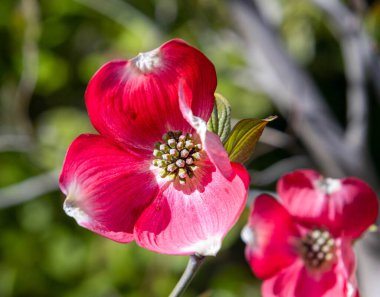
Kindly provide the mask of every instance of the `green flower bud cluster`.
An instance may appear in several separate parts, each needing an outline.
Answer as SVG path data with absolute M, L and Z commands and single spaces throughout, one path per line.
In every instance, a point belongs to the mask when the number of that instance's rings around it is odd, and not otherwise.
M 335 255 L 335 241 L 331 235 L 328 231 L 324 230 L 315 229 L 307 234 L 302 240 L 301 253 L 306 265 L 313 269 L 319 269 L 326 265 L 326 264 L 330 264 L 333 260 Z
M 202 145 L 194 142 L 192 134 L 186 133 L 182 133 L 181 131 L 167 132 L 162 138 L 164 142 L 157 142 L 153 151 L 153 154 L 155 158 L 152 162 L 154 166 L 161 168 L 160 175 L 163 178 L 167 177 L 173 181 L 177 176 L 180 183 L 184 184 L 187 178 L 190 178 L 194 176 L 194 171 L 198 168 L 195 164 L 196 161 L 200 160 L 201 156 Z

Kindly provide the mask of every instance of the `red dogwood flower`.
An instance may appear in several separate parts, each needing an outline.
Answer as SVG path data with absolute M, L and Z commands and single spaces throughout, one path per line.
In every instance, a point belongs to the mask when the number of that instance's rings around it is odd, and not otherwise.
M 254 273 L 260 278 L 264 279 L 262 293 L 264 297 L 344 297 L 359 296 L 355 275 L 355 258 L 352 247 L 352 241 L 358 238 L 369 226 L 375 222 L 378 212 L 378 203 L 375 193 L 361 180 L 354 178 L 336 179 L 324 178 L 317 172 L 310 170 L 301 170 L 288 174 L 281 178 L 278 184 L 278 194 L 281 202 L 266 194 L 260 196 L 255 200 L 248 224 L 243 230 L 242 237 L 247 244 L 245 254 L 248 261 Z
M 206 126 L 214 105 L 214 93 L 216 86 L 216 73 L 213 65 L 201 52 L 180 40 L 173 40 L 152 51 L 138 54 L 134 59 L 108 62 L 94 75 L 87 88 L 85 98 L 90 120 L 100 135 L 87 134 L 79 136 L 71 145 L 66 156 L 60 180 L 60 186 L 63 193 L 67 195 L 64 205 L 66 213 L 75 218 L 78 224 L 112 240 L 125 243 L 135 240 L 140 246 L 161 253 L 215 255 L 220 248 L 222 239 L 239 217 L 245 205 L 249 180 L 248 174 L 242 165 L 231 162 L 217 135 L 207 131 Z

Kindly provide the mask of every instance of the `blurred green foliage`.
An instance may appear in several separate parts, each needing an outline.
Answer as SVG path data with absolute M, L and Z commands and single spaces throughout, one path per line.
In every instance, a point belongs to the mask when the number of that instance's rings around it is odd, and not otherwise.
M 25 142 L 0 151 L 0 187 L 4 187 L 61 167 L 66 149 L 79 133 L 94 132 L 86 113 L 83 97 L 87 82 L 98 68 L 106 61 L 133 57 L 139 52 L 151 49 L 172 38 L 182 38 L 202 50 L 216 66 L 218 77 L 218 91 L 231 101 L 233 118 L 262 118 L 276 112 L 270 100 L 261 94 L 247 91 L 235 79 L 245 62 L 237 45 L 226 2 L 214 0 L 179 1 L 173 0 L 150 0 L 146 1 L 100 0 L 0 0 L 0 135 L 20 135 L 27 138 Z M 142 249 L 133 244 L 123 245 L 109 241 L 77 226 L 74 221 L 62 212 L 63 195 L 57 191 L 20 205 L 0 210 L 0 297 L 73 297 L 166 296 L 174 286 L 187 262 L 187 258 L 158 255 Z M 284 1 L 274 1 L 284 10 L 279 22 L 285 43 L 294 58 L 312 71 L 325 92 L 339 96 L 344 92 L 339 48 L 324 25 L 320 12 L 304 1 Z M 259 281 L 254 278 L 244 259 L 244 246 L 238 237 L 246 218 L 246 213 L 225 240 L 223 249 L 217 258 L 209 258 L 184 296 L 229 296 L 259 296 Z M 25 35 L 28 28 L 33 31 L 36 48 L 30 47 L 28 51 L 37 55 L 36 64 L 27 77 L 32 83 L 32 94 L 19 94 L 20 79 L 25 73 Z M 380 42 L 380 5 L 372 6 L 366 22 L 372 35 Z M 257 162 L 250 168 L 261 168 L 286 154 L 278 150 L 267 158 Z M 339 104 L 332 105 L 337 115 L 344 120 L 344 111 Z M 281 129 L 287 128 L 280 120 L 277 125 Z M 34 7 L 34 12 L 27 8 Z

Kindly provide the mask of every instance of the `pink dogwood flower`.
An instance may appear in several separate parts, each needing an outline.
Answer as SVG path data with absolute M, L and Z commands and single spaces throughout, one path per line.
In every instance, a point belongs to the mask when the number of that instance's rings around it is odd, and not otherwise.
M 206 126 L 214 105 L 214 93 L 216 86 L 216 73 L 213 65 L 201 52 L 180 40 L 173 40 L 150 52 L 142 53 L 130 60 L 111 61 L 98 70 L 89 83 L 85 95 L 86 104 L 90 119 L 99 135 L 85 134 L 75 139 L 68 150 L 60 179 L 60 188 L 67 197 L 64 204 L 65 213 L 75 218 L 78 224 L 103 236 L 122 243 L 136 241 L 138 245 L 158 253 L 186 255 L 190 254 L 215 255 L 220 248 L 222 239 L 237 220 L 243 209 L 246 201 L 249 176 L 242 165 L 231 162 L 217 135 L 207 131 Z
M 242 230 L 242 238 L 247 244 L 245 252 L 246 258 L 255 274 L 264 281 L 262 288 L 263 297 L 359 297 L 355 275 L 355 258 L 352 247 L 352 242 L 360 236 L 370 225 L 374 223 L 378 214 L 378 202 L 375 194 L 367 184 L 360 180 L 352 177 L 341 179 L 324 178 L 317 172 L 310 170 L 300 170 L 286 175 L 280 179 L 277 188 L 280 202 L 271 196 L 264 194 L 256 198 L 247 226 Z

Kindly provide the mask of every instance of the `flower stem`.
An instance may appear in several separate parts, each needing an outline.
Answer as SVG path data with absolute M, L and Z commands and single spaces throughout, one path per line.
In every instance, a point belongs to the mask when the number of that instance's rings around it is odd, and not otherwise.
M 178 297 L 182 295 L 188 286 L 205 259 L 205 256 L 197 255 L 195 254 L 190 256 L 189 261 L 185 270 L 183 274 L 173 290 L 169 296 L 170 297 Z

